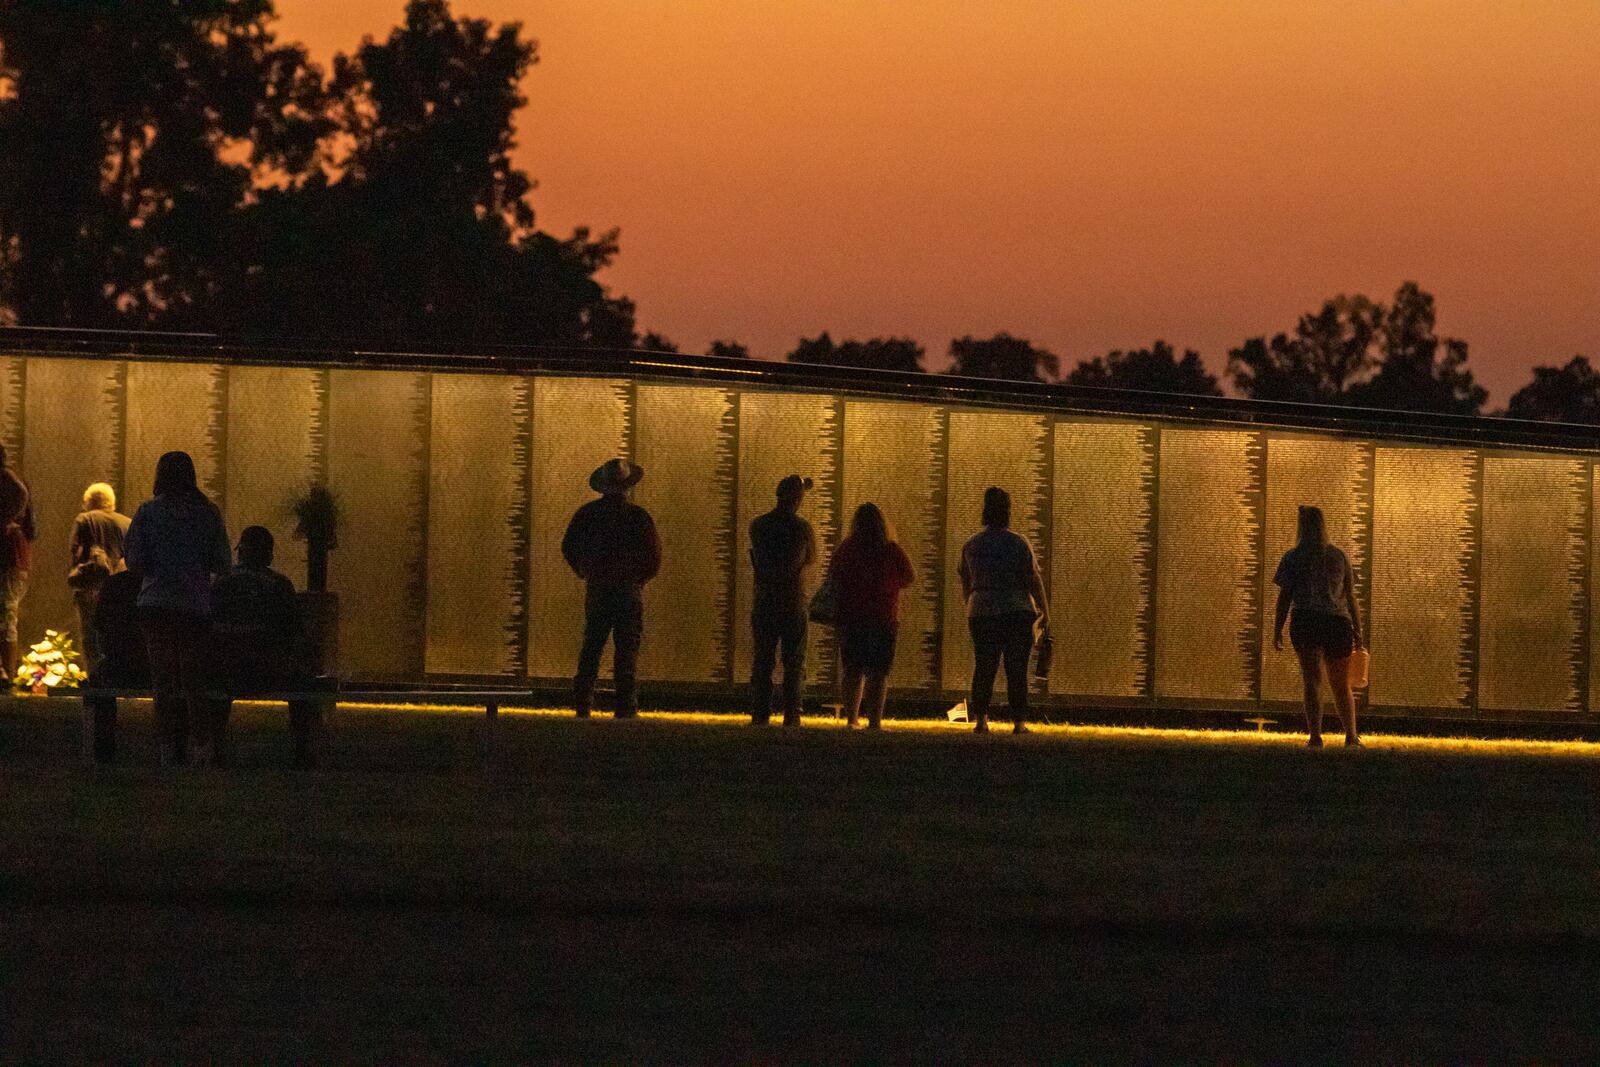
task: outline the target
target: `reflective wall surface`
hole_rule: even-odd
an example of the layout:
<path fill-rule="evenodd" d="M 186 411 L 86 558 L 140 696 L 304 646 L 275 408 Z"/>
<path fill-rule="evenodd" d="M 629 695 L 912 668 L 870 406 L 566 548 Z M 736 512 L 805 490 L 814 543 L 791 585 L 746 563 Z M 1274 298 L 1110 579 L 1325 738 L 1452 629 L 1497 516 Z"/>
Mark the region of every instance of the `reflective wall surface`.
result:
<path fill-rule="evenodd" d="M 983 488 L 1000 484 L 1013 495 L 1013 526 L 1034 544 L 1050 590 L 1058 655 L 1040 694 L 1068 704 L 1286 709 L 1299 699 L 1293 655 L 1271 650 L 1274 567 L 1294 538 L 1296 506 L 1316 503 L 1352 562 L 1373 648 L 1372 708 L 1455 715 L 1600 713 L 1596 657 L 1597 471 L 1593 454 L 1434 445 L 1290 429 L 1060 411 L 983 410 L 874 396 L 670 380 L 0 356 L 0 431 L 35 495 L 40 540 L 22 622 L 24 640 L 77 624 L 65 582 L 67 534 L 87 483 L 111 480 L 130 514 L 147 495 L 158 454 L 187 449 L 235 534 L 246 523 L 266 524 L 278 536 L 280 566 L 302 583 L 305 551 L 294 539 L 290 500 L 313 479 L 327 479 L 345 508 L 329 581 L 343 597 L 341 652 L 345 672 L 362 677 L 495 676 L 560 681 L 576 661 L 583 589 L 561 560 L 558 541 L 594 467 L 612 455 L 630 456 L 648 472 L 635 497 L 654 513 L 666 547 L 663 573 L 648 589 L 643 679 L 706 689 L 744 682 L 750 668 L 748 522 L 772 505 L 775 482 L 790 471 L 816 480 L 805 506 L 826 557 L 861 502 L 879 503 L 918 572 L 904 596 L 895 688 L 954 700 L 966 689 L 972 658 L 956 573 L 962 543 L 977 530 Z M 834 674 L 831 634 L 813 628 L 811 679 L 824 685 Z"/>

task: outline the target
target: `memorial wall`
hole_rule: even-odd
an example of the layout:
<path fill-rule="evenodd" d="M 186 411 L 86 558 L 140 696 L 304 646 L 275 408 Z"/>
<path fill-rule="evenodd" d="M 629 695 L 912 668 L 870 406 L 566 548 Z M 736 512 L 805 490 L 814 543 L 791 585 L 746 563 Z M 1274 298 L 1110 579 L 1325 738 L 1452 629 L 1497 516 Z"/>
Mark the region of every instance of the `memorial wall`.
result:
<path fill-rule="evenodd" d="M 890 684 L 902 694 L 953 700 L 965 691 L 973 662 L 956 571 L 961 545 L 977 528 L 983 488 L 999 484 L 1013 495 L 1013 526 L 1035 545 L 1050 591 L 1058 655 L 1039 695 L 1064 704 L 1289 709 L 1300 697 L 1293 655 L 1271 650 L 1275 564 L 1294 539 L 1296 506 L 1315 503 L 1353 564 L 1373 650 L 1372 709 L 1455 715 L 1578 715 L 1600 711 L 1594 570 L 1600 565 L 1599 473 L 1592 454 L 1378 440 L 1291 428 L 1058 411 L 965 407 L 863 394 L 642 378 L 0 356 L 0 433 L 34 493 L 39 537 L 21 637 L 77 625 L 65 581 L 67 533 L 88 483 L 110 480 L 130 514 L 148 494 L 156 458 L 169 449 L 189 450 L 234 535 L 246 523 L 266 524 L 278 537 L 280 566 L 302 583 L 305 550 L 294 538 L 290 501 L 312 481 L 326 480 L 344 507 L 329 583 L 342 596 L 341 661 L 346 674 L 365 678 L 512 677 L 559 685 L 575 663 L 584 590 L 560 558 L 559 539 L 594 467 L 611 456 L 630 456 L 648 472 L 635 497 L 654 513 L 666 550 L 661 576 L 648 587 L 641 678 L 648 684 L 723 691 L 749 674 L 749 520 L 771 506 L 777 479 L 793 471 L 816 480 L 805 505 L 825 560 L 860 502 L 877 502 L 912 560 L 917 579 L 904 595 L 899 652 Z M 835 675 L 832 634 L 813 628 L 811 681 L 824 688 Z"/>

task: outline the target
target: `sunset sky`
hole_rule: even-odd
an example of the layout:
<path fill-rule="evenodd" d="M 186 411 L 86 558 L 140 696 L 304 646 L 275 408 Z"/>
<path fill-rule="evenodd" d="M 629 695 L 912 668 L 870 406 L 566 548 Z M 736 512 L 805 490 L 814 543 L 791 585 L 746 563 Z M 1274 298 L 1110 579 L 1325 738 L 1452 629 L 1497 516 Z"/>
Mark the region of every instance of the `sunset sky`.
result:
<path fill-rule="evenodd" d="M 738 338 L 760 355 L 781 356 L 800 335 L 914 335 L 941 361 L 951 336 L 1010 330 L 1075 361 L 1159 338 L 1199 349 L 1216 372 L 1241 338 L 1291 327 L 1297 315 L 1340 291 L 1385 298 L 1410 278 L 1439 297 L 1442 329 L 1472 342 L 1472 365 L 1499 407 L 1537 364 L 1600 355 L 1600 2 L 1592 0 L 674 0 L 454 0 L 455 14 L 519 21 L 540 43 L 541 63 L 528 75 L 518 160 L 534 179 L 541 227 L 622 227 L 622 255 L 605 280 L 639 302 L 641 327 L 661 330 L 690 352 L 717 338 Z M 399 21 L 403 0 L 278 0 L 280 35 L 304 41 L 322 61 Z"/>

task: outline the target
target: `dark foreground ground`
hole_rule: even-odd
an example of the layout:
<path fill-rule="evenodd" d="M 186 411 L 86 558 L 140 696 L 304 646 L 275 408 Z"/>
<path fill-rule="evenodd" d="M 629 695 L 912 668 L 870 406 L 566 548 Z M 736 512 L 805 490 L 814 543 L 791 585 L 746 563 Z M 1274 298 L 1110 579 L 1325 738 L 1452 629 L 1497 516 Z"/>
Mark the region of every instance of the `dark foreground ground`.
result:
<path fill-rule="evenodd" d="M 818 728 L 790 734 L 684 718 L 631 724 L 508 715 L 486 765 L 477 718 L 447 713 L 341 712 L 318 772 L 287 771 L 281 711 L 240 709 L 235 770 L 162 773 L 149 764 L 147 716 L 135 710 L 124 766 L 96 773 L 75 767 L 76 722 L 64 704 L 0 710 L 0 1060 L 251 1060 L 990 1061 L 1056 1059 L 1594 1059 L 1600 1055 L 1600 823 L 1595 796 L 1600 759 L 1594 746 L 1455 745 L 1374 739 L 1369 750 L 1310 752 L 1289 741 L 1054 730 L 1016 741 L 920 727 L 871 736 Z"/>

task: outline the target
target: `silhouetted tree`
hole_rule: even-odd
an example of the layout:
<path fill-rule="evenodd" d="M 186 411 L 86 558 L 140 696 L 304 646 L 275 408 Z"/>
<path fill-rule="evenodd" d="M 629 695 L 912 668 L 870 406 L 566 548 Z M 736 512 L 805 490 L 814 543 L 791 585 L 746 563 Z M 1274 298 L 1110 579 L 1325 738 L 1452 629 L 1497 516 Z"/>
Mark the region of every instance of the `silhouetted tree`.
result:
<path fill-rule="evenodd" d="M 1471 415 L 1479 413 L 1488 393 L 1475 383 L 1471 371 L 1467 369 L 1468 345 L 1464 340 L 1438 337 L 1435 332 L 1436 315 L 1434 298 L 1412 282 L 1406 282 L 1397 290 L 1393 302 L 1384 313 L 1381 335 L 1382 362 L 1376 376 L 1347 390 L 1348 402 L 1369 407 Z"/>
<path fill-rule="evenodd" d="M 707 354 L 712 357 L 734 359 L 747 359 L 751 358 L 748 347 L 736 341 L 712 341 Z"/>
<path fill-rule="evenodd" d="M 164 0 L 160 3 L 62 2 L 55 0 L 14 0 L 0 4 L 0 305 L 25 324 L 97 326 L 182 325 L 203 317 L 235 270 L 238 214 L 259 183 L 290 182 L 313 166 L 320 140 L 331 131 L 321 77 L 298 46 L 279 45 L 267 27 L 271 0 Z"/>
<path fill-rule="evenodd" d="M 1229 352 L 1228 369 L 1236 387 L 1243 395 L 1257 399 L 1330 404 L 1343 402 L 1349 389 L 1368 378 L 1377 362 L 1385 309 L 1364 296 L 1340 296 L 1325 302 L 1320 311 L 1301 316 L 1292 337 L 1280 332 L 1271 339 L 1253 338 Z"/>
<path fill-rule="evenodd" d="M 665 336 L 654 331 L 650 331 L 642 335 L 634 347 L 639 350 L 666 353 L 679 353 L 679 347 Z"/>
<path fill-rule="evenodd" d="M 1072 385 L 1212 396 L 1222 395 L 1216 378 L 1206 370 L 1197 352 L 1188 348 L 1180 359 L 1170 344 L 1159 340 L 1150 348 L 1129 351 L 1115 350 L 1105 356 L 1082 362 L 1067 375 L 1065 381 Z"/>
<path fill-rule="evenodd" d="M 628 348 L 635 340 L 634 307 L 594 279 L 617 253 L 617 233 L 553 236 L 535 229 L 528 178 L 511 163 L 513 115 L 525 101 L 517 86 L 537 53 L 518 25 L 452 18 L 447 0 L 409 0 L 402 27 L 337 59 L 327 80 L 296 46 L 278 45 L 266 28 L 274 13 L 271 0 L 165 0 L 153 3 L 13 1 L 0 4 L 0 300 L 21 322 L 48 325 L 128 325 L 388 339 L 446 338 Z"/>
<path fill-rule="evenodd" d="M 786 356 L 789 362 L 839 366 L 859 367 L 904 372 L 923 371 L 924 348 L 912 340 L 907 338 L 885 338 L 862 341 L 847 340 L 836 344 L 826 331 L 813 339 L 801 338 L 796 348 Z"/>
<path fill-rule="evenodd" d="M 1562 367 L 1539 366 L 1534 368 L 1532 382 L 1518 391 L 1511 397 L 1506 415 L 1513 418 L 1595 425 L 1600 425 L 1600 375 L 1585 356 L 1578 355 Z"/>
<path fill-rule="evenodd" d="M 1024 340 L 1003 332 L 986 339 L 976 339 L 970 336 L 952 340 L 949 351 L 953 361 L 949 373 L 982 378 L 1050 383 L 1059 376 L 1059 360 L 1055 355 Z"/>

